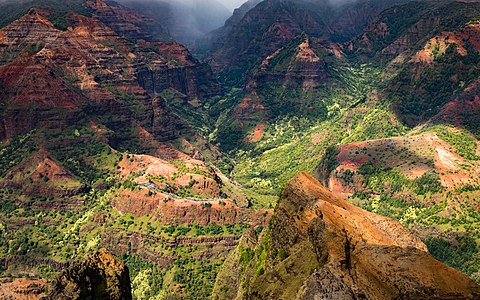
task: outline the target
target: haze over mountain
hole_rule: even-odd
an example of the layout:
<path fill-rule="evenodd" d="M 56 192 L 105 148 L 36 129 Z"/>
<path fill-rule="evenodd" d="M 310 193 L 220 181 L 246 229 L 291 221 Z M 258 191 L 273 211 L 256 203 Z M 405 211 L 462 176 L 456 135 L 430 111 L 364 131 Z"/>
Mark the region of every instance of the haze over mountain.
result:
<path fill-rule="evenodd" d="M 240 7 L 243 3 L 248 2 L 245 0 L 220 0 L 220 2 L 232 11 L 235 9 Z"/>
<path fill-rule="evenodd" d="M 171 0 L 167 1 L 157 0 L 119 0 L 118 2 L 136 10 L 159 21 L 168 29 L 170 33 L 176 40 L 189 45 L 193 44 L 195 40 L 203 36 L 207 33 L 223 25 L 225 21 L 231 14 L 231 10 L 224 6 L 221 1 L 215 0 Z"/>

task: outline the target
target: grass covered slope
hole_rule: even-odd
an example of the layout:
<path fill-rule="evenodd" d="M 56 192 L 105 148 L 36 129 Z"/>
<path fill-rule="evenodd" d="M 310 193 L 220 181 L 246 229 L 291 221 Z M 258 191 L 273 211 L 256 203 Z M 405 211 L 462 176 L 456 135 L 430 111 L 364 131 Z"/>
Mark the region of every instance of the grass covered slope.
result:
<path fill-rule="evenodd" d="M 433 1 L 417 2 L 413 1 L 403 5 L 392 8 L 383 12 L 367 27 L 362 35 L 353 41 L 349 48 L 348 55 L 365 62 L 375 60 L 388 69 L 386 76 L 388 83 L 385 92 L 388 99 L 392 103 L 392 107 L 402 121 L 411 126 L 417 125 L 436 115 L 445 104 L 452 100 L 478 77 L 479 63 L 478 30 L 478 15 L 480 11 L 480 4 L 476 2 L 450 1 Z"/>
<path fill-rule="evenodd" d="M 211 292 L 216 274 L 225 257 L 235 246 L 243 231 L 253 225 L 260 226 L 267 225 L 271 212 L 267 210 L 256 211 L 246 208 L 248 203 L 241 189 L 215 168 L 201 161 L 190 158 L 184 154 L 181 158 L 165 160 L 151 156 L 118 152 L 103 142 L 95 141 L 96 135 L 88 136 L 85 128 L 79 128 L 79 138 L 72 129 L 71 141 L 60 148 L 52 147 L 61 143 L 45 144 L 43 135 L 38 131 L 13 139 L 9 143 L 1 144 L 1 162 L 6 171 L 0 182 L 0 229 L 2 237 L 0 244 L 0 258 L 3 263 L 0 273 L 2 277 L 20 277 L 32 274 L 51 281 L 68 262 L 77 260 L 91 251 L 104 247 L 110 249 L 126 263 L 130 270 L 133 293 L 139 299 L 163 294 L 189 298 L 207 299 Z M 68 136 L 68 132 L 62 132 L 60 136 Z"/>
<path fill-rule="evenodd" d="M 225 85 L 221 88 L 209 66 L 196 60 L 184 46 L 174 42 L 159 42 L 151 30 L 156 24 L 108 2 L 88 0 L 88 12 L 75 10 L 66 18 L 54 21 L 55 12 L 36 8 L 0 30 L 0 210 L 0 275 L 7 277 L 37 276 L 51 280 L 70 262 L 104 246 L 112 250 L 129 267 L 134 299 L 208 299 L 212 294 L 226 300 L 240 297 L 274 298 L 313 297 L 319 291 L 338 297 L 368 294 L 384 297 L 413 297 L 409 287 L 419 284 L 418 291 L 427 297 L 456 297 L 462 293 L 460 285 L 475 286 L 463 275 L 429 258 L 425 246 L 435 258 L 479 281 L 479 198 L 478 83 L 478 3 L 416 2 L 384 11 L 353 44 L 334 43 L 335 39 L 319 38 L 317 31 L 325 28 L 313 9 L 307 12 L 292 1 L 266 1 L 255 9 L 275 7 L 263 21 L 264 11 L 247 14 L 237 33 L 247 40 L 245 57 L 231 57 L 233 72 L 219 76 Z M 389 219 L 367 213 L 331 195 L 306 174 L 300 175 L 285 189 L 287 182 L 302 170 L 319 176 L 333 191 L 366 210 L 398 220 L 407 230 Z M 364 258 L 377 256 L 394 265 L 396 274 L 379 271 L 377 292 L 367 286 L 374 276 L 365 270 L 379 270 Z M 375 2 L 375 10 L 351 10 L 341 18 L 340 27 L 368 19 L 378 7 L 376 1 L 358 1 L 358 7 Z M 394 262 L 392 254 L 413 262 L 416 275 L 402 269 L 407 261 Z M 269 222 L 281 191 L 285 191 L 268 230 L 262 230 Z M 363 225 L 354 229 L 349 219 Z M 234 46 L 219 55 L 239 50 Z M 439 269 L 439 276 L 431 275 L 434 268 Z M 424 274 L 419 264 L 428 265 Z M 341 31 L 331 33 L 341 39 Z"/>

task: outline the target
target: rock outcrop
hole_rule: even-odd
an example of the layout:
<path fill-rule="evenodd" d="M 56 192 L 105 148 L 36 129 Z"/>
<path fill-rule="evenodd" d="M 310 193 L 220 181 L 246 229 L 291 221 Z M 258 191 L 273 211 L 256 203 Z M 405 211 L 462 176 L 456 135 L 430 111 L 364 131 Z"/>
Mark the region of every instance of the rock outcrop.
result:
<path fill-rule="evenodd" d="M 128 268 L 109 251 L 105 249 L 102 249 L 97 252 L 86 256 L 84 261 L 75 263 L 65 270 L 61 274 L 53 283 L 49 290 L 48 299 L 100 299 L 123 300 L 130 300 L 132 297 Z"/>
<path fill-rule="evenodd" d="M 251 242 L 241 242 L 239 248 L 227 260 L 217 280 L 213 299 L 247 298 L 252 299 L 477 299 L 480 295 L 480 287 L 465 275 L 437 261 L 430 256 L 426 247 L 419 239 L 393 220 L 367 212 L 335 196 L 310 175 L 303 173 L 296 176 L 285 188 L 269 228 L 256 239 L 248 236 L 243 238 Z M 232 280 L 226 280 L 224 275 L 231 276 L 231 269 L 238 269 Z"/>
<path fill-rule="evenodd" d="M 45 295 L 45 289 L 46 281 L 42 279 L 36 279 L 14 278 L 0 278 L 0 299 L 17 300 L 37 300 L 44 299 Z"/>

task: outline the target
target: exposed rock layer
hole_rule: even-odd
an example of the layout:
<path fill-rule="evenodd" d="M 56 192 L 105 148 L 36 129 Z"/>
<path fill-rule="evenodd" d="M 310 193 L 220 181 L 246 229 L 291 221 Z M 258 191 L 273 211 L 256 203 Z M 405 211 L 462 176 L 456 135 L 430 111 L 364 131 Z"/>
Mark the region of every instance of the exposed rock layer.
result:
<path fill-rule="evenodd" d="M 284 190 L 268 231 L 259 237 L 259 242 L 241 243 L 239 251 L 247 254 L 248 250 L 258 254 L 250 261 L 245 256 L 232 254 L 226 262 L 215 287 L 214 298 L 223 299 L 245 297 L 251 299 L 425 299 L 477 299 L 480 295 L 480 287 L 465 275 L 437 261 L 429 256 L 426 246 L 417 238 L 395 221 L 365 211 L 335 196 L 310 175 L 303 173 L 294 178 Z M 226 281 L 224 276 L 235 276 L 235 280 Z"/>

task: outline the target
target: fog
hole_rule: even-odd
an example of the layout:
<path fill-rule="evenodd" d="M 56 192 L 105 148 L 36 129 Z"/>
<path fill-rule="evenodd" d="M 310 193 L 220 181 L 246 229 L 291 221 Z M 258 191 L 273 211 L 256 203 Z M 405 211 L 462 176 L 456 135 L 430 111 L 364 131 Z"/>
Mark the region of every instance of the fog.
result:
<path fill-rule="evenodd" d="M 165 2 L 171 4 L 175 4 L 179 3 L 183 5 L 190 6 L 195 6 L 200 5 L 203 3 L 205 5 L 209 5 L 210 3 L 209 1 L 193 0 L 132 0 L 134 1 L 143 2 L 147 1 L 152 1 Z M 245 2 L 248 0 L 217 0 L 214 2 L 217 2 L 226 8 L 230 11 L 232 11 L 240 6 Z M 122 0 L 117 0 L 117 2 L 122 2 Z"/>
<path fill-rule="evenodd" d="M 196 40 L 213 30 L 223 26 L 224 23 L 232 14 L 233 9 L 242 4 L 243 0 L 115 0 L 118 2 L 129 7 L 137 10 L 159 21 L 170 33 L 176 40 L 188 45 L 192 45 Z"/>
<path fill-rule="evenodd" d="M 239 7 L 245 2 L 247 1 L 243 0 L 223 0 L 219 2 L 223 3 L 222 4 L 231 10 L 232 10 Z"/>
<path fill-rule="evenodd" d="M 227 19 L 232 16 L 233 10 L 240 6 L 248 0 L 114 0 L 114 1 L 139 11 L 148 16 L 160 22 L 168 31 L 173 38 L 180 42 L 191 46 L 200 38 L 218 28 L 222 27 Z M 357 0 L 290 0 L 293 1 L 304 1 L 329 3 L 339 5 Z M 0 0 L 0 3 L 19 3 L 34 2 L 37 0 Z"/>
<path fill-rule="evenodd" d="M 157 20 L 167 29 L 174 39 L 189 46 L 194 45 L 197 40 L 216 29 L 223 26 L 226 20 L 231 17 L 234 9 L 239 7 L 248 0 L 115 0 L 115 1 L 141 12 Z M 342 5 L 348 2 L 358 1 L 356 0 L 290 0 L 293 1 L 301 1 L 321 3 L 328 3 L 334 6 Z"/>
<path fill-rule="evenodd" d="M 220 3 L 224 6 L 231 11 L 232 11 L 242 5 L 247 0 L 218 0 L 216 1 Z M 190 2 L 191 3 L 196 1 L 194 0 L 173 0 L 174 1 L 178 1 L 186 3 Z"/>

